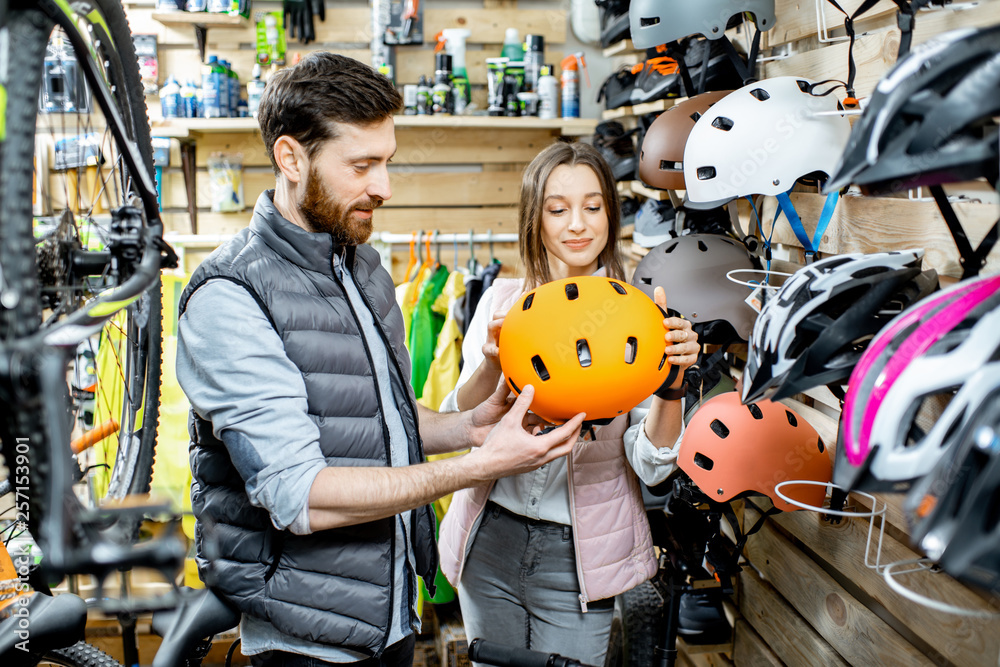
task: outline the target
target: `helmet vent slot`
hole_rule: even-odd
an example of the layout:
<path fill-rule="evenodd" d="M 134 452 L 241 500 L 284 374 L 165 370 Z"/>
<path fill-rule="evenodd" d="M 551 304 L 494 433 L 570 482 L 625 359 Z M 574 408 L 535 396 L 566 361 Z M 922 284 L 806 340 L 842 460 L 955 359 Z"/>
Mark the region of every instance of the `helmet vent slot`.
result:
<path fill-rule="evenodd" d="M 528 294 L 523 303 L 522 308 L 523 311 L 526 311 L 530 309 L 533 303 L 534 293 Z"/>
<path fill-rule="evenodd" d="M 696 453 L 694 456 L 694 463 L 699 467 L 707 471 L 711 471 L 714 466 L 714 461 L 710 458 L 701 453 Z"/>
<path fill-rule="evenodd" d="M 696 111 L 690 115 L 691 120 L 695 122 L 696 124 L 699 119 L 700 119 L 702 115 L 701 113 Z"/>
<path fill-rule="evenodd" d="M 627 295 L 627 291 L 625 287 L 621 284 L 617 282 L 613 281 L 609 281 L 611 285 L 616 292 L 621 295 Z"/>
<path fill-rule="evenodd" d="M 670 253 L 676 248 L 678 244 L 676 243 L 670 245 L 664 249 L 664 253 Z"/>
<path fill-rule="evenodd" d="M 795 415 L 790 411 L 786 410 L 785 413 L 789 424 L 793 427 L 797 427 L 798 424 Z"/>
<path fill-rule="evenodd" d="M 507 378 L 507 380 L 511 386 L 514 391 L 518 394 L 522 393 L 522 391 L 511 378 Z"/>
<path fill-rule="evenodd" d="M 659 169 L 662 171 L 682 171 L 682 163 L 674 161 L 666 160 L 661 160 L 659 164 Z"/>
<path fill-rule="evenodd" d="M 632 364 L 635 362 L 637 354 L 637 339 L 631 336 L 627 338 L 625 349 L 625 354 L 624 361 L 628 364 Z"/>
<path fill-rule="evenodd" d="M 796 83 L 801 92 L 806 93 L 812 94 L 813 86 L 808 81 L 802 80 L 797 80 Z"/>
<path fill-rule="evenodd" d="M 662 369 L 667 360 L 667 356 L 664 352 L 664 355 L 662 356 L 657 369 L 658 371 Z"/>
<path fill-rule="evenodd" d="M 771 98 L 768 92 L 761 88 L 757 88 L 752 90 L 749 94 L 753 97 L 759 101 L 766 101 Z"/>
<path fill-rule="evenodd" d="M 579 298 L 579 291 L 577 283 L 568 283 L 565 287 L 565 293 L 568 300 L 575 300 Z"/>
<path fill-rule="evenodd" d="M 702 240 L 698 240 L 698 249 L 702 252 L 707 252 L 708 250 L 708 246 Z"/>
<path fill-rule="evenodd" d="M 729 118 L 721 116 L 712 121 L 712 126 L 723 131 L 729 132 L 734 126 L 734 122 Z"/>
<path fill-rule="evenodd" d="M 825 451 L 825 447 L 823 442 L 821 438 L 820 437 L 817 441 L 817 445 L 819 453 L 823 453 Z"/>
<path fill-rule="evenodd" d="M 650 277 L 640 277 L 640 280 L 641 284 L 646 285 L 650 285 L 651 287 L 652 282 L 652 278 Z"/>
<path fill-rule="evenodd" d="M 543 361 L 539 355 L 532 356 L 532 365 L 539 378 L 544 382 L 550 379 L 550 375 Z"/>
<path fill-rule="evenodd" d="M 640 17 L 640 27 L 650 27 L 658 25 L 660 23 L 660 19 L 657 15 L 656 17 Z"/>
<path fill-rule="evenodd" d="M 592 362 L 591 352 L 586 339 L 579 339 L 576 343 L 577 355 L 581 366 L 585 368 L 591 366 Z"/>
<path fill-rule="evenodd" d="M 747 406 L 748 410 L 751 414 L 755 420 L 759 420 L 763 419 L 763 414 L 759 407 L 755 404 L 751 404 Z"/>
<path fill-rule="evenodd" d="M 699 167 L 697 170 L 697 178 L 702 181 L 714 179 L 717 174 L 716 169 L 710 166 L 708 167 Z"/>
<path fill-rule="evenodd" d="M 723 439 L 727 438 L 730 433 L 730 431 L 726 425 L 718 419 L 714 419 L 710 425 L 710 429 L 718 436 Z"/>

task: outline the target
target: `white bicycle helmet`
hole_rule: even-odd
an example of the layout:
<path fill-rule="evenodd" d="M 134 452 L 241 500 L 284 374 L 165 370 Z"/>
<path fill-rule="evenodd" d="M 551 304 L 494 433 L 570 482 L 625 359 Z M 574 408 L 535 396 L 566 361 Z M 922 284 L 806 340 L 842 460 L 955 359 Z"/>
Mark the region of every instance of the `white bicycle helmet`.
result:
<path fill-rule="evenodd" d="M 698 120 L 688 138 L 684 153 L 684 177 L 689 205 L 716 204 L 749 195 L 776 195 L 789 191 L 797 180 L 803 178 L 826 178 L 836 166 L 850 135 L 850 125 L 835 95 L 818 96 L 811 94 L 814 82 L 798 77 L 776 77 L 746 85 L 715 104 Z"/>
<path fill-rule="evenodd" d="M 766 398 L 778 400 L 817 386 L 846 381 L 871 337 L 899 313 L 937 289 L 937 274 L 933 271 L 921 272 L 923 249 L 869 254 L 858 253 L 828 257 L 798 270 L 764 306 L 754 325 L 744 379 L 743 402 L 750 403 Z"/>
<path fill-rule="evenodd" d="M 702 35 L 710 39 L 721 39 L 733 19 L 741 19 L 744 12 L 750 13 L 760 31 L 769 30 L 775 23 L 775 0 L 632 0 L 629 9 L 631 39 L 635 48 L 648 48 L 671 42 L 692 35 Z"/>
<path fill-rule="evenodd" d="M 844 403 L 834 480 L 839 485 L 856 491 L 899 491 L 907 489 L 912 481 L 927 475 L 957 438 L 984 390 L 972 377 L 1000 352 L 1000 275 L 987 278 L 967 280 L 930 295 L 894 319 L 872 340 L 853 371 Z M 946 402 L 938 417 L 933 414 Z"/>

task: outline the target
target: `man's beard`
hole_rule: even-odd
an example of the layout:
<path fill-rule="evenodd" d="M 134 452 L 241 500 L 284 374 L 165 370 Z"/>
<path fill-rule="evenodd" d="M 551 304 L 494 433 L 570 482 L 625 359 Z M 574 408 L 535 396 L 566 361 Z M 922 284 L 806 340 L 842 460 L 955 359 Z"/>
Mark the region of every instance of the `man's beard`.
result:
<path fill-rule="evenodd" d="M 336 244 L 354 246 L 365 243 L 371 236 L 373 229 L 373 218 L 357 218 L 353 212 L 358 209 L 372 211 L 384 203 L 381 198 L 369 199 L 349 208 L 328 191 L 316 169 L 310 168 L 304 196 L 299 206 L 302 216 L 312 232 L 325 232 L 330 234 Z"/>

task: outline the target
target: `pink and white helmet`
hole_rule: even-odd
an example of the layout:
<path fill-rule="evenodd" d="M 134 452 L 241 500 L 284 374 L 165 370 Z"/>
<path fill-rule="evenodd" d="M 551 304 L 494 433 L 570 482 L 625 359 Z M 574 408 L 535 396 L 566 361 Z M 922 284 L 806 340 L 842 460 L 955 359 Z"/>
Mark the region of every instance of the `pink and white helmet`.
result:
<path fill-rule="evenodd" d="M 847 489 L 869 491 L 900 491 L 928 473 L 948 449 L 970 415 L 969 405 L 978 404 L 979 385 L 966 381 L 1000 352 L 1000 276 L 970 279 L 930 295 L 893 319 L 871 342 L 851 375 L 842 413 L 834 482 Z M 943 405 L 936 420 L 932 414 Z"/>

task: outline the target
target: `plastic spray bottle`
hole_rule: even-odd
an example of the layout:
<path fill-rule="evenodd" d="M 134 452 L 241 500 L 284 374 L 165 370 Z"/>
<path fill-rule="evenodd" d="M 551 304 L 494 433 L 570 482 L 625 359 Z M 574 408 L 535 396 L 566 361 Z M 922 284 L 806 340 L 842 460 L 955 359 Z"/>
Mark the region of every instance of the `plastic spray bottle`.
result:
<path fill-rule="evenodd" d="M 578 69 L 578 65 L 583 68 L 586 74 L 586 65 L 583 52 L 577 52 L 564 58 L 561 63 L 562 72 L 561 77 L 561 92 L 562 118 L 580 118 L 580 81 Z M 589 75 L 587 75 L 587 82 L 589 87 Z"/>
<path fill-rule="evenodd" d="M 248 110 L 250 115 L 255 118 L 257 117 L 258 109 L 265 86 L 265 82 L 261 80 L 262 71 L 259 63 L 255 63 L 252 70 L 252 79 L 247 82 Z"/>
<path fill-rule="evenodd" d="M 466 41 L 472 33 L 467 29 L 445 29 L 441 31 L 445 46 L 446 52 L 452 56 L 452 71 L 451 80 L 455 114 L 462 114 L 471 100 L 471 93 L 466 66 Z"/>

